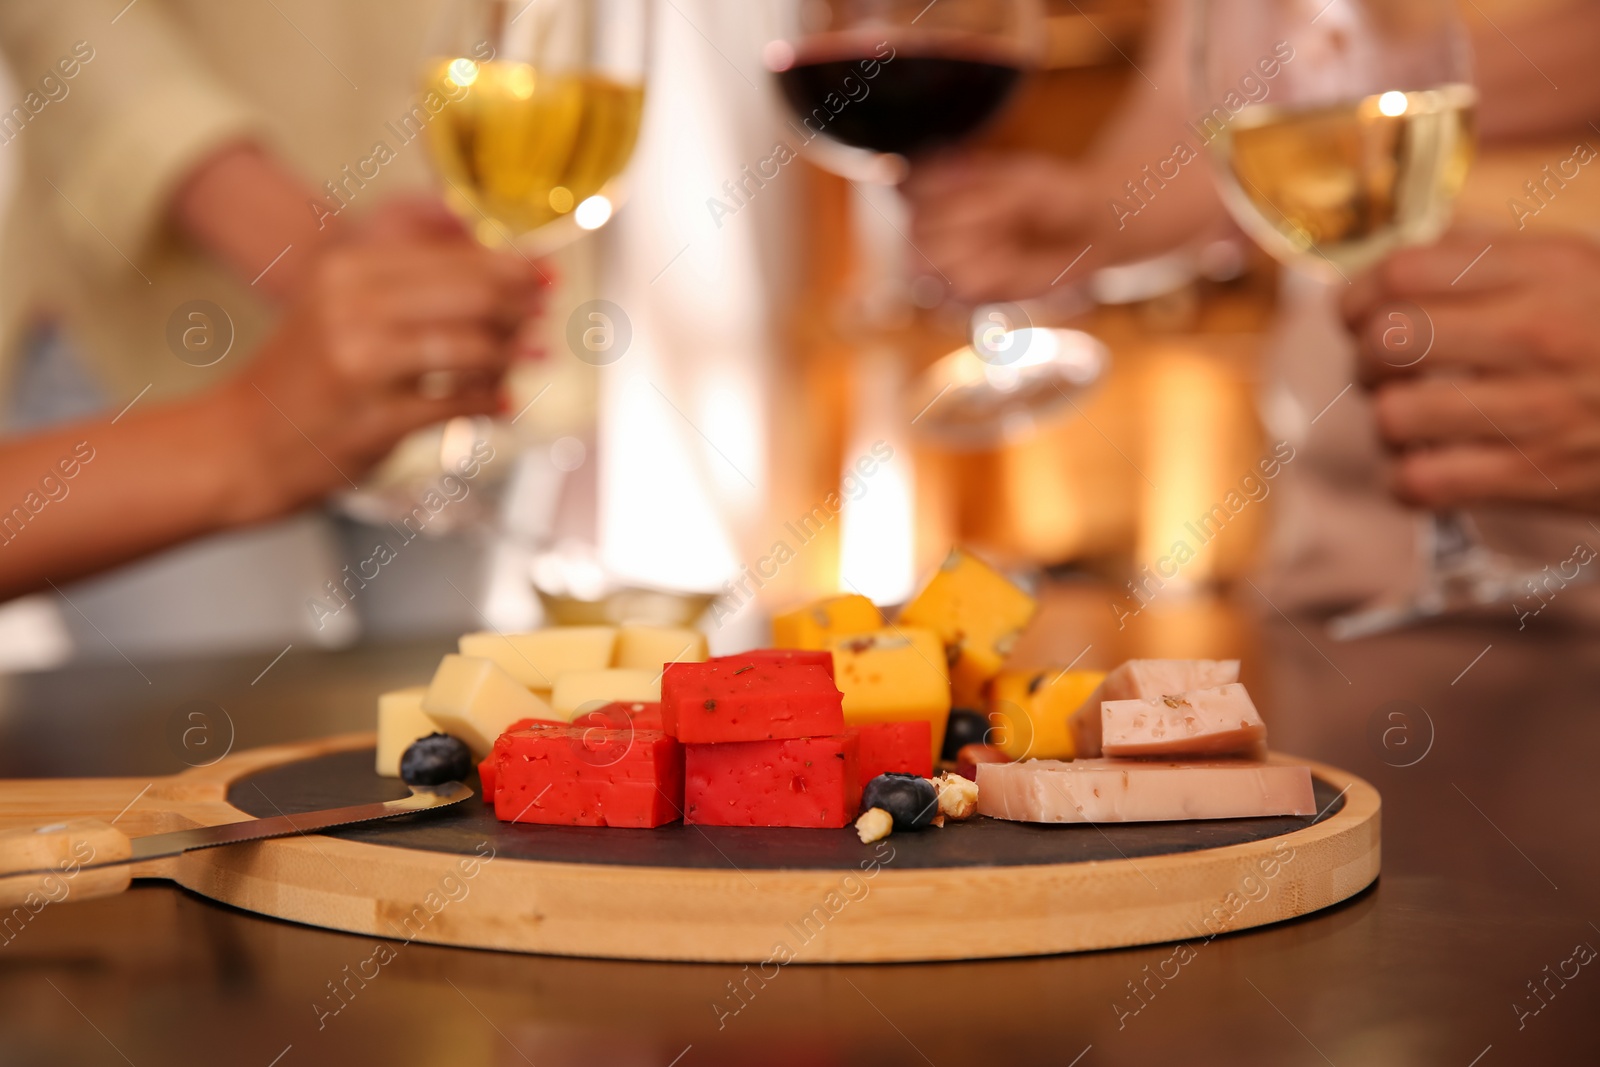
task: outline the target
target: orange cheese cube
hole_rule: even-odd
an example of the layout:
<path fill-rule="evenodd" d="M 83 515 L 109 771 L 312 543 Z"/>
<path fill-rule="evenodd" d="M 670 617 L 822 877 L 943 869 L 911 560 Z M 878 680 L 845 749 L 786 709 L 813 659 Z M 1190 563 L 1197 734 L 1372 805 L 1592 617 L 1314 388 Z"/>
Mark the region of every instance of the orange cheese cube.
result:
<path fill-rule="evenodd" d="M 1033 758 L 1067 760 L 1075 757 L 1075 745 L 1068 723 L 1069 717 L 1102 682 L 1106 674 L 1099 671 L 1048 669 L 1036 671 L 1002 671 L 991 683 L 989 714 L 993 728 L 991 742 L 1014 760 Z"/>
<path fill-rule="evenodd" d="M 942 643 L 932 631 L 906 627 L 894 627 L 832 641 L 835 683 L 843 695 L 843 711 L 846 724 L 856 726 L 871 723 L 925 720 L 930 726 L 932 758 L 936 759 L 941 748 L 951 705 L 950 689 Z"/>
<path fill-rule="evenodd" d="M 884 622 L 881 612 L 868 598 L 858 595 L 842 595 L 821 600 L 774 618 L 772 624 L 774 647 L 825 651 L 836 638 L 871 632 L 882 627 Z"/>
<path fill-rule="evenodd" d="M 985 684 L 998 673 L 1016 641 L 1037 610 L 1036 600 L 995 570 L 968 553 L 955 548 L 917 596 L 902 609 L 898 620 L 902 625 L 925 628 L 938 634 L 945 647 L 955 699 L 960 706 L 979 706 Z"/>

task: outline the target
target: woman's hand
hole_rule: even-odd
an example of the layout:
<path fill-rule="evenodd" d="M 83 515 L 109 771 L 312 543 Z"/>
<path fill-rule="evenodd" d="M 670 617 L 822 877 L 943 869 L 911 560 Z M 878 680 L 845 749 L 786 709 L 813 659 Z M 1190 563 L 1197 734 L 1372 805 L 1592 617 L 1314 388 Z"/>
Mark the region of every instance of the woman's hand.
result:
<path fill-rule="evenodd" d="M 538 311 L 543 278 L 532 264 L 513 253 L 490 252 L 473 243 L 439 205 L 404 204 L 390 207 L 320 251 L 308 268 L 308 280 L 282 324 L 232 380 L 215 389 L 171 402 L 130 405 L 125 411 L 0 442 L 0 599 L 68 581 L 205 534 L 285 515 L 336 490 L 350 488 L 409 431 L 453 417 L 497 411 L 501 378 L 514 356 L 518 326 Z"/>
<path fill-rule="evenodd" d="M 1355 283 L 1342 307 L 1358 344 L 1360 375 L 1373 393 L 1379 432 L 1396 454 L 1394 479 L 1397 493 L 1415 504 L 1438 508 L 1497 502 L 1537 503 L 1600 512 L 1600 246 L 1576 236 L 1536 237 L 1457 231 L 1430 247 L 1400 251 Z"/>
<path fill-rule="evenodd" d="M 971 302 L 1020 298 L 1044 292 L 1083 248 L 1090 228 L 1090 211 L 1107 209 L 1089 195 L 1088 178 L 1081 168 L 1043 156 L 1019 155 L 952 156 L 918 164 L 902 188 L 913 210 L 912 243 L 949 282 L 954 298 Z"/>
<path fill-rule="evenodd" d="M 1021 299 L 1042 294 L 1061 282 L 1078 282 L 1106 264 L 1129 262 L 1167 252 L 1224 222 L 1211 177 L 1196 151 L 1185 149 L 1182 165 L 1173 160 L 1174 140 L 1156 132 L 1114 155 L 1079 163 L 1031 153 L 951 155 L 916 164 L 902 188 L 913 210 L 912 243 L 951 288 L 951 296 L 969 302 Z M 1168 177 L 1150 176 L 1151 167 L 1168 167 Z M 1128 191 L 1130 181 L 1140 190 L 1138 197 Z"/>
<path fill-rule="evenodd" d="M 257 499 L 239 501 L 247 511 L 277 513 L 354 484 L 407 433 L 455 417 L 494 413 L 500 406 L 500 383 L 516 352 L 518 327 L 540 310 L 544 279 L 538 268 L 515 252 L 486 250 L 470 239 L 451 215 L 437 204 L 410 202 L 388 206 L 368 223 L 325 249 L 311 266 L 304 292 L 251 364 L 225 388 L 222 400 L 252 428 Z"/>

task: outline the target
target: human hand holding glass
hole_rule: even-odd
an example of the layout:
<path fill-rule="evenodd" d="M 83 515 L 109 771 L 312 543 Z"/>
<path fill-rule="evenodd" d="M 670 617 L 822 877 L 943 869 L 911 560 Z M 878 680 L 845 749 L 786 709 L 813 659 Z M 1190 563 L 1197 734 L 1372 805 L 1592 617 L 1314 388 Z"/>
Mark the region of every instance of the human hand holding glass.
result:
<path fill-rule="evenodd" d="M 1237 223 L 1269 252 L 1293 268 L 1336 283 L 1349 282 L 1399 248 L 1429 244 L 1444 232 L 1473 153 L 1473 104 L 1468 38 L 1451 0 L 1349 0 L 1325 5 L 1307 0 L 1207 0 L 1198 11 L 1195 76 L 1198 100 L 1237 99 L 1237 85 L 1264 55 L 1279 59 L 1267 99 L 1201 121 L 1224 201 Z M 1380 632 L 1438 615 L 1507 600 L 1534 569 L 1489 551 L 1464 512 L 1431 512 L 1422 543 L 1427 567 L 1417 588 L 1332 620 L 1331 633 L 1345 639 Z"/>

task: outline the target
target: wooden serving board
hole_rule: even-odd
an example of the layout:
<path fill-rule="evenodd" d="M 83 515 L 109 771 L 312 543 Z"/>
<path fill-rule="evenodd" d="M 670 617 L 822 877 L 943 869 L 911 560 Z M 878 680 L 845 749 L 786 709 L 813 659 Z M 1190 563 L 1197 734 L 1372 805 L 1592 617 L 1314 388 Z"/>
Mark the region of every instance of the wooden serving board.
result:
<path fill-rule="evenodd" d="M 501 824 L 479 797 L 442 809 L 310 835 L 238 844 L 135 865 L 134 877 L 167 879 L 202 895 L 269 916 L 386 939 L 552 954 L 660 960 L 854 962 L 960 959 L 1046 954 L 1194 939 L 1303 916 L 1354 895 L 1376 880 L 1380 859 L 1380 797 L 1368 783 L 1334 768 L 1311 763 L 1321 816 L 1111 825 L 1029 825 L 981 818 L 862 845 L 853 831 L 667 826 L 652 831 Z M 366 733 L 244 752 L 170 778 L 0 781 L 0 827 L 99 817 L 131 836 L 406 796 L 404 785 L 373 773 L 373 735 Z"/>

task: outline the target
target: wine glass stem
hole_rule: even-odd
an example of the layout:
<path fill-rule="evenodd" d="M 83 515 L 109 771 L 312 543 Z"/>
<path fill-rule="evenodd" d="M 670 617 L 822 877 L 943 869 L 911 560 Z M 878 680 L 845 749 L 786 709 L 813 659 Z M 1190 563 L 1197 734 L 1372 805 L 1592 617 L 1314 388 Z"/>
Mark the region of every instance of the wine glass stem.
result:
<path fill-rule="evenodd" d="M 1431 569 L 1435 575 L 1458 568 L 1465 559 L 1484 546 L 1483 540 L 1471 518 L 1463 510 L 1433 511 L 1431 537 Z"/>

